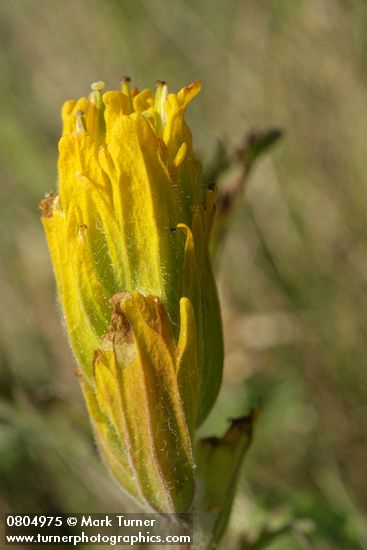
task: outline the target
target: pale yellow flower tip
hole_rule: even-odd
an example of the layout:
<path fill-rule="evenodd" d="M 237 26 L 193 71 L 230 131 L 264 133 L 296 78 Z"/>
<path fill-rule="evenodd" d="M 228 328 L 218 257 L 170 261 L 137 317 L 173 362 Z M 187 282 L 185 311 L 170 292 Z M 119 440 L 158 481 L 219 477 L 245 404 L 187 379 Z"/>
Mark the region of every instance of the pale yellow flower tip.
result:
<path fill-rule="evenodd" d="M 91 85 L 91 90 L 94 91 L 102 91 L 105 87 L 105 83 L 102 81 L 96 81 L 98 82 L 93 82 Z"/>

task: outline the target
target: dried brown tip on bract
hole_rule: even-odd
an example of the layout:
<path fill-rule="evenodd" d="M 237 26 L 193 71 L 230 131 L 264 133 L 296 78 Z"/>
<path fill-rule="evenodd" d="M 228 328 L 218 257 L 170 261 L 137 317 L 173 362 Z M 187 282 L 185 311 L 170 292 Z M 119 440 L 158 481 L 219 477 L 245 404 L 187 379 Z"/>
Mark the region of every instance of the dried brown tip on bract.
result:
<path fill-rule="evenodd" d="M 131 78 L 128 76 L 123 76 L 120 78 L 120 82 L 131 82 Z"/>
<path fill-rule="evenodd" d="M 111 297 L 110 301 L 113 310 L 110 324 L 109 331 L 106 335 L 110 340 L 114 342 L 118 341 L 122 339 L 128 339 L 130 342 L 132 338 L 132 329 L 131 325 L 129 321 L 124 313 L 121 308 L 121 303 L 128 299 L 132 295 L 127 291 L 122 291 L 117 293 Z"/>
<path fill-rule="evenodd" d="M 97 363 L 101 362 L 101 361 L 103 357 L 103 353 L 101 349 L 95 349 L 93 353 L 93 363 L 92 361 L 93 367 L 95 367 Z"/>
<path fill-rule="evenodd" d="M 120 302 L 124 301 L 130 297 L 131 293 L 127 291 L 120 291 L 112 296 L 109 301 L 112 306 L 114 311 L 121 311 L 120 306 Z"/>
<path fill-rule="evenodd" d="M 157 88 L 158 86 L 162 86 L 166 85 L 166 81 L 162 80 L 157 80 L 156 83 Z"/>
<path fill-rule="evenodd" d="M 45 218 L 51 218 L 53 214 L 53 209 L 55 198 L 53 193 L 49 191 L 41 201 L 39 204 L 39 208 L 41 212 L 41 216 Z"/>
<path fill-rule="evenodd" d="M 132 327 L 128 319 L 123 312 L 119 311 L 118 313 L 117 311 L 112 314 L 111 320 L 110 329 L 107 335 L 113 343 L 117 344 L 125 342 L 130 343 L 133 341 Z"/>
<path fill-rule="evenodd" d="M 86 224 L 83 224 L 79 225 L 77 234 L 79 239 L 83 240 L 83 239 L 86 235 L 88 231 L 88 227 Z"/>

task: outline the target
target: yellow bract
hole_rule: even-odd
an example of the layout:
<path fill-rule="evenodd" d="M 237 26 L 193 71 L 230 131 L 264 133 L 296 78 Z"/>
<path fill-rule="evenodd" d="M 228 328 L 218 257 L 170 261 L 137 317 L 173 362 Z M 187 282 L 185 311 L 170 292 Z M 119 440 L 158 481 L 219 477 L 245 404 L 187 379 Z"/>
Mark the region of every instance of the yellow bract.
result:
<path fill-rule="evenodd" d="M 71 343 L 80 367 L 80 378 L 99 444 L 106 462 L 123 487 L 142 504 L 158 510 L 185 510 L 190 503 L 193 492 L 193 460 L 191 446 L 195 426 L 205 418 L 212 406 L 220 385 L 223 357 L 220 311 L 208 251 L 208 245 L 215 208 L 215 191 L 204 188 L 200 178 L 201 167 L 193 152 L 191 134 L 183 119 L 188 102 L 201 90 L 198 81 L 184 88 L 177 94 L 168 94 L 165 83 L 159 82 L 155 93 L 148 89 L 138 93 L 125 78 L 121 91 L 102 92 L 104 85 L 100 82 L 93 84 L 90 97 L 66 102 L 62 110 L 63 134 L 59 144 L 59 196 L 47 195 L 40 205 L 61 303 Z"/>
<path fill-rule="evenodd" d="M 111 329 L 102 342 L 102 347 L 95 352 L 92 383 L 80 373 L 82 384 L 90 415 L 96 426 L 97 437 L 107 463 L 120 483 L 148 508 L 169 511 L 185 510 L 193 495 L 193 461 L 191 443 L 195 419 L 195 410 L 185 410 L 185 394 L 188 384 L 192 393 L 198 395 L 198 381 L 195 349 L 190 335 L 195 333 L 195 322 L 191 303 L 184 297 L 181 301 L 181 331 L 177 347 L 163 304 L 157 297 L 150 296 L 144 297 L 138 293 L 121 293 L 112 298 L 113 310 Z"/>

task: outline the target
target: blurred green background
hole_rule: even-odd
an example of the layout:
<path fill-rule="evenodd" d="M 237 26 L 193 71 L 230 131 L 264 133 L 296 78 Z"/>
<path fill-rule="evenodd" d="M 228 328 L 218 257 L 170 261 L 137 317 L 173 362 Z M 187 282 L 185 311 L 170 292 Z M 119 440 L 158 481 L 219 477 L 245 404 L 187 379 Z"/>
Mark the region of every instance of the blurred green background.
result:
<path fill-rule="evenodd" d="M 140 89 L 164 78 L 173 90 L 199 78 L 204 88 L 187 115 L 197 150 L 208 168 L 215 162 L 220 139 L 231 156 L 249 130 L 283 127 L 285 137 L 256 165 L 232 221 L 218 269 L 226 338 L 226 360 L 223 392 L 204 430 L 208 435 L 222 432 L 227 418 L 243 414 L 261 402 L 263 410 L 244 469 L 225 548 L 316 549 L 367 549 L 367 211 L 367 4 L 362 0 L 0 0 L 0 360 L 0 511 L 5 512 L 50 512 L 121 511 L 125 502 L 99 462 L 74 372 L 75 366 L 60 319 L 52 272 L 36 205 L 45 193 L 56 188 L 57 143 L 60 130 L 59 110 L 63 100 L 87 94 L 92 81 L 104 80 L 109 88 L 116 88 L 122 75 L 130 75 Z M 220 176 L 228 183 L 232 169 Z"/>

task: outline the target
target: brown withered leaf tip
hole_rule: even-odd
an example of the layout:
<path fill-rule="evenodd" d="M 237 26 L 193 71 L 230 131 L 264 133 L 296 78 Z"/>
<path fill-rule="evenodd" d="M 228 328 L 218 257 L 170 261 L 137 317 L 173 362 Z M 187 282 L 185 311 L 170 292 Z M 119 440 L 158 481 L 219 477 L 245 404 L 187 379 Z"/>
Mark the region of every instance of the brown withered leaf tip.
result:
<path fill-rule="evenodd" d="M 231 424 L 225 433 L 222 438 L 216 437 L 209 437 L 202 440 L 202 444 L 212 447 L 226 446 L 233 447 L 236 445 L 240 438 L 242 433 L 247 433 L 251 439 L 253 428 L 259 413 L 259 409 L 253 409 L 248 416 L 241 417 L 236 419 L 231 419 Z"/>

